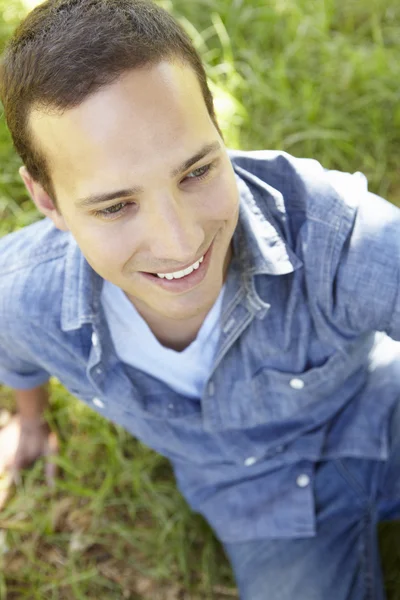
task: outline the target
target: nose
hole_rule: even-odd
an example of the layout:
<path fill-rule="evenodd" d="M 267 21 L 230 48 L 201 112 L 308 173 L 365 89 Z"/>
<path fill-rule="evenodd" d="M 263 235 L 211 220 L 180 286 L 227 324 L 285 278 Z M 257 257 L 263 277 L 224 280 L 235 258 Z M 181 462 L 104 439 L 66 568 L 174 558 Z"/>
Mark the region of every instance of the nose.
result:
<path fill-rule="evenodd" d="M 151 204 L 146 222 L 146 228 L 149 250 L 153 258 L 161 260 L 172 267 L 175 261 L 177 266 L 181 266 L 193 260 L 204 243 L 204 233 L 200 224 L 196 219 L 195 213 L 178 200 L 169 195 L 158 198 Z"/>

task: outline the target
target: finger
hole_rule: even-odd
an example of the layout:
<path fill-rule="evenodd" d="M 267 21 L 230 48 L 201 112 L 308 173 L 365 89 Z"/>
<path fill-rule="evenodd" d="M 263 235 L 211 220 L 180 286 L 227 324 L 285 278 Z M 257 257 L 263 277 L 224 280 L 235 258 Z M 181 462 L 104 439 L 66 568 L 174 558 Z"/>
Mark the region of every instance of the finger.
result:
<path fill-rule="evenodd" d="M 9 496 L 13 481 L 12 474 L 9 472 L 0 477 L 0 511 L 4 507 Z"/>
<path fill-rule="evenodd" d="M 7 473 L 15 460 L 15 454 L 16 454 L 20 437 L 20 433 L 18 421 L 14 416 L 7 425 L 0 429 L 0 476 Z"/>
<path fill-rule="evenodd" d="M 58 473 L 57 465 L 53 462 L 52 463 L 51 458 L 46 459 L 45 470 L 45 477 L 48 487 L 53 488 L 55 487 L 55 480 Z"/>
<path fill-rule="evenodd" d="M 13 482 L 18 487 L 21 483 L 21 479 L 20 468 L 14 465 L 9 469 L 10 478 L 12 483 Z"/>
<path fill-rule="evenodd" d="M 44 453 L 46 457 L 45 468 L 45 476 L 47 484 L 51 487 L 54 487 L 55 483 L 55 479 L 57 475 L 58 469 L 57 464 L 50 459 L 58 454 L 59 450 L 59 446 L 58 439 L 55 433 L 51 432 L 48 437 L 46 448 Z"/>
<path fill-rule="evenodd" d="M 2 428 L 6 426 L 11 422 L 12 416 L 10 412 L 8 410 L 4 409 L 0 409 L 0 428 Z"/>

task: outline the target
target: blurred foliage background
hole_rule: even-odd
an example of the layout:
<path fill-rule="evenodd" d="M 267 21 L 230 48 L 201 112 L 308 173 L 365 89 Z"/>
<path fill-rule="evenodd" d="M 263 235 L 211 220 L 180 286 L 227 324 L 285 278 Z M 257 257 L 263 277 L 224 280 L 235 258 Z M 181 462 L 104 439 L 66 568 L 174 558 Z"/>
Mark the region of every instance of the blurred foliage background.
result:
<path fill-rule="evenodd" d="M 159 0 L 159 4 L 175 15 L 188 31 L 206 64 L 226 145 L 240 149 L 279 148 L 295 155 L 315 158 L 328 168 L 366 173 L 372 190 L 400 206 L 400 173 L 397 165 L 400 146 L 400 2 L 394 0 L 195 0 Z M 61 432 L 62 448 L 59 463 L 63 473 L 54 492 L 49 493 L 43 485 L 42 465 L 38 465 L 26 475 L 0 517 L 0 598 L 77 599 L 88 598 L 215 599 L 236 597 L 230 570 L 217 541 L 201 517 L 191 514 L 174 485 L 168 463 L 71 397 L 56 380 L 52 381 L 52 410 L 48 420 Z M 21 182 L 17 171 L 21 163 L 12 148 L 3 114 L 0 120 L 0 236 L 40 219 Z M 380 528 L 388 600 L 400 600 L 400 530 L 397 523 Z M 0 49 L 34 0 L 27 4 L 11 0 L 0 0 Z M 11 407 L 10 391 L 0 387 L 2 405 Z"/>

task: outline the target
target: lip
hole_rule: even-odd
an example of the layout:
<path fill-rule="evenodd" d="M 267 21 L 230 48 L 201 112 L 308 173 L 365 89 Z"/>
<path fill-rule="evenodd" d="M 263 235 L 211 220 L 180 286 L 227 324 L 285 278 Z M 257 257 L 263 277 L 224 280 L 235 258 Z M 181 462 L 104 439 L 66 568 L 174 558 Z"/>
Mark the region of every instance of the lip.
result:
<path fill-rule="evenodd" d="M 174 293 L 181 293 L 189 290 L 195 287 L 201 283 L 207 274 L 213 247 L 214 240 L 204 255 L 204 259 L 197 270 L 193 270 L 190 274 L 183 277 L 184 278 L 168 280 L 164 278 L 163 279 L 153 275 L 143 272 L 140 273 L 142 277 L 165 290 Z"/>
<path fill-rule="evenodd" d="M 180 268 L 181 269 L 176 269 L 169 271 L 160 271 L 156 273 L 164 274 L 182 271 L 189 267 L 190 267 L 197 262 L 198 262 L 199 259 L 197 259 L 197 260 Z M 201 257 L 202 256 L 198 257 L 201 258 Z"/>

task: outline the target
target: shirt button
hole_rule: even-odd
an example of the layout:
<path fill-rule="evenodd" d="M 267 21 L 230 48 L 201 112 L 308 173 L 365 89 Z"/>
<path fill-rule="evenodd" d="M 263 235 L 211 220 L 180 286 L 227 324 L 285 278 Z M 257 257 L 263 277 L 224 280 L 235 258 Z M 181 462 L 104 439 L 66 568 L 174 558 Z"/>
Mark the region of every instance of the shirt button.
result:
<path fill-rule="evenodd" d="M 303 388 L 304 387 L 304 383 L 301 379 L 297 378 L 294 378 L 290 380 L 290 386 L 295 389 L 299 390 Z"/>
<path fill-rule="evenodd" d="M 93 346 L 96 346 L 98 343 L 98 337 L 96 333 L 94 332 L 91 337 L 91 339 Z"/>
<path fill-rule="evenodd" d="M 102 372 L 102 368 L 98 367 L 97 369 L 96 367 L 96 372 L 97 374 L 101 374 Z"/>
<path fill-rule="evenodd" d="M 249 457 L 244 461 L 244 465 L 247 466 L 251 466 L 257 462 L 257 459 L 254 457 Z"/>
<path fill-rule="evenodd" d="M 92 403 L 96 406 L 100 408 L 104 408 L 105 405 L 103 401 L 96 397 L 92 399 Z"/>
<path fill-rule="evenodd" d="M 298 476 L 296 482 L 298 486 L 302 488 L 307 487 L 310 483 L 310 477 L 306 474 L 302 474 Z"/>
<path fill-rule="evenodd" d="M 174 408 L 174 404 L 170 403 L 169 405 L 168 403 L 168 408 L 169 410 L 173 410 Z"/>

